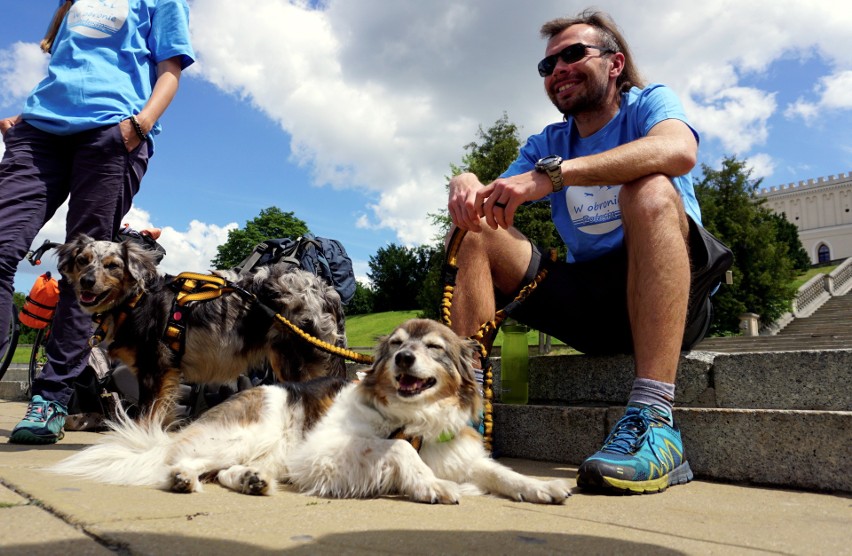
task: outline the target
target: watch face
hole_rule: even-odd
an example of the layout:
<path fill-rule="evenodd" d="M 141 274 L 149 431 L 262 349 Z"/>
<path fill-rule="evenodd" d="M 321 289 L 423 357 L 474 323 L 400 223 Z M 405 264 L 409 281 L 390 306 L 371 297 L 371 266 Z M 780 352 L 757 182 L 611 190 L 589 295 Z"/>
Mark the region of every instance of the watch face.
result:
<path fill-rule="evenodd" d="M 540 159 L 538 162 L 538 165 L 546 168 L 551 166 L 556 165 L 561 163 L 561 158 L 557 155 L 550 155 Z"/>

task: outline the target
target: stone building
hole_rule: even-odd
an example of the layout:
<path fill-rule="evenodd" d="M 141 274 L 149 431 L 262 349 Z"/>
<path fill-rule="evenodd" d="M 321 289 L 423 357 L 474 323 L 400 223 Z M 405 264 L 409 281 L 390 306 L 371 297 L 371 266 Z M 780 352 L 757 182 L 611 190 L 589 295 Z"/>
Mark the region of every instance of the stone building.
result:
<path fill-rule="evenodd" d="M 760 191 L 757 196 L 766 200 L 765 206 L 777 213 L 784 215 L 788 221 L 797 226 L 800 239 L 813 264 L 826 262 L 852 257 L 852 173 L 818 178 L 785 185 L 769 187 Z"/>

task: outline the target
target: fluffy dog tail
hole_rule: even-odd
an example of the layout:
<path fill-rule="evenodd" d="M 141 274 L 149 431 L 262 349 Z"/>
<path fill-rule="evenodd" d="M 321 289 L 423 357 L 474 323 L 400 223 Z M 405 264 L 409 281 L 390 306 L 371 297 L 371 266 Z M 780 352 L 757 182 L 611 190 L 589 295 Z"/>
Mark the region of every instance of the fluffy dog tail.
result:
<path fill-rule="evenodd" d="M 111 431 L 102 438 L 99 443 L 71 456 L 48 468 L 49 472 L 80 477 L 110 484 L 148 486 L 167 489 L 169 478 L 169 467 L 166 462 L 172 442 L 168 433 L 163 426 L 165 415 L 134 421 L 123 412 L 119 412 L 116 420 L 107 423 Z"/>

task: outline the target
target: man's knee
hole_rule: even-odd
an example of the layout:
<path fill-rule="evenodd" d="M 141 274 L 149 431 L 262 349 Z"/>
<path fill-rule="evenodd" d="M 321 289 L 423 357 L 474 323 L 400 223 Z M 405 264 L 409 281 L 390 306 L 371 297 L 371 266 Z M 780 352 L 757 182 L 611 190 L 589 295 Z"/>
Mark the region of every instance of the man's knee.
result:
<path fill-rule="evenodd" d="M 625 184 L 621 189 L 619 196 L 619 202 L 625 226 L 630 226 L 635 223 L 648 224 L 666 222 L 677 222 L 685 236 L 688 229 L 682 200 L 669 177 L 662 174 L 653 174 Z"/>

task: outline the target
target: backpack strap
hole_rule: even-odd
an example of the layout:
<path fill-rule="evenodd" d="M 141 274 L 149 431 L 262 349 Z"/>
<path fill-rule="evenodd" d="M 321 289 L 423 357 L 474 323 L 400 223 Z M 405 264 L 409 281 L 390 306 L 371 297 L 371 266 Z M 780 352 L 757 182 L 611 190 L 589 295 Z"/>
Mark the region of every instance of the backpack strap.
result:
<path fill-rule="evenodd" d="M 253 250 L 243 261 L 232 269 L 237 272 L 241 276 L 250 272 L 262 257 L 266 253 L 270 250 L 270 246 L 266 242 L 261 242 L 255 246 Z"/>

